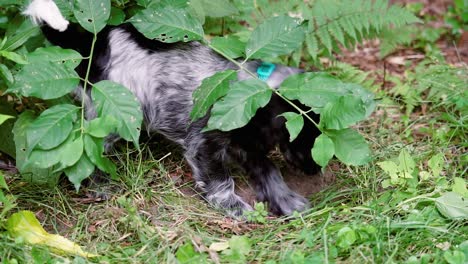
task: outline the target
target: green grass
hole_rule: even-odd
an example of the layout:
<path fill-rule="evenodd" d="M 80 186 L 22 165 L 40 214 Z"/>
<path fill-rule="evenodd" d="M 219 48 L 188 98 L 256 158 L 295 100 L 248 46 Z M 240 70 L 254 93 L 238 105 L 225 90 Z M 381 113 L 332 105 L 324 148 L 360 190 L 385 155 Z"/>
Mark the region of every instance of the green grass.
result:
<path fill-rule="evenodd" d="M 451 179 L 455 176 L 462 177 L 464 165 L 460 163 L 464 154 L 457 137 L 450 140 L 434 140 L 433 134 L 414 139 L 414 134 L 421 125 L 428 125 L 434 117 L 410 117 L 411 127 L 399 122 L 399 116 L 394 108 L 382 106 L 369 122 L 361 126 L 360 130 L 373 145 L 375 160 L 368 165 L 359 167 L 347 167 L 336 163 L 332 165 L 336 180 L 321 191 L 310 196 L 312 208 L 303 214 L 288 218 L 267 217 L 264 224 L 233 221 L 206 204 L 195 192 L 186 192 L 193 185 L 187 177 L 177 178 L 189 171 L 178 153 L 167 155 L 170 149 L 157 143 L 146 146 L 142 154 L 126 151 L 113 157 L 120 165 L 120 178 L 113 183 L 113 197 L 108 201 L 87 203 L 82 193 L 76 195 L 72 186 L 64 181 L 57 187 L 51 189 L 31 185 L 16 178 L 10 178 L 9 187 L 17 199 L 17 205 L 13 211 L 24 209 L 34 211 L 48 232 L 60 234 L 80 244 L 88 251 L 99 254 L 97 258 L 64 257 L 41 247 L 33 247 L 12 239 L 4 232 L 0 238 L 1 258 L 4 263 L 40 263 L 70 260 L 76 263 L 92 262 L 99 263 L 154 263 L 199 262 L 242 263 L 246 262 L 269 263 L 406 263 L 444 263 L 451 253 L 463 250 L 458 246 L 468 239 L 468 222 L 450 220 L 442 216 L 431 201 L 424 199 L 426 194 L 450 189 Z M 413 193 L 402 186 L 383 189 L 381 182 L 389 177 L 375 163 L 397 157 L 403 147 L 409 151 L 420 169 L 426 169 L 425 161 L 437 153 L 444 153 L 447 159 L 443 169 L 444 176 L 419 183 Z M 221 251 L 208 250 L 211 244 L 220 242 L 230 247 Z"/>

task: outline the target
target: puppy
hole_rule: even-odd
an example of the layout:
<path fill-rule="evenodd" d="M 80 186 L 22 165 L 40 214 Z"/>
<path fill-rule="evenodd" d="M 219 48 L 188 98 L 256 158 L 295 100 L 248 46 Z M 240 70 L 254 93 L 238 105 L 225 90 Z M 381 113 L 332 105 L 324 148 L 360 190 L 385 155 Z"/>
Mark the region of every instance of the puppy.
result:
<path fill-rule="evenodd" d="M 320 133 L 310 122 L 305 122 L 303 130 L 293 142 L 289 142 L 289 135 L 285 125 L 285 119 L 278 116 L 285 112 L 297 112 L 290 105 L 274 95 L 268 105 L 260 109 L 246 126 L 227 132 L 217 131 L 201 132 L 207 123 L 210 114 L 194 122 L 190 120 L 189 114 L 192 108 L 192 93 L 201 84 L 202 80 L 220 71 L 231 69 L 238 70 L 237 66 L 198 42 L 169 44 L 147 39 L 130 24 L 114 27 L 108 27 L 99 33 L 94 53 L 90 79 L 92 83 L 104 80 L 109 80 L 125 85 L 141 102 L 146 131 L 160 133 L 183 148 L 186 161 L 190 166 L 197 186 L 202 192 L 209 203 L 224 210 L 230 215 L 236 217 L 241 216 L 244 211 L 253 209 L 234 192 L 234 182 L 229 172 L 228 164 L 234 162 L 241 166 L 254 182 L 257 200 L 266 202 L 271 212 L 278 215 L 288 215 L 295 211 L 302 211 L 308 207 L 308 200 L 290 189 L 285 183 L 279 170 L 267 156 L 278 145 L 287 162 L 306 174 L 315 174 L 319 168 L 312 159 L 310 152 L 315 140 Z M 43 32 L 50 42 L 61 47 L 75 49 L 84 56 L 88 55 L 90 50 L 92 35 L 65 20 L 53 0 L 33 0 L 23 13 L 42 25 Z M 285 78 L 292 74 L 301 73 L 299 69 L 276 65 L 275 70 L 266 82 L 270 87 L 277 88 Z M 262 62 L 250 61 L 245 66 L 254 73 Z M 78 73 L 84 78 L 87 60 L 77 68 Z M 238 74 L 238 80 L 252 78 L 241 70 Z M 318 115 L 308 114 L 318 122 Z M 84 94 L 88 102 L 92 104 L 90 97 Z"/>

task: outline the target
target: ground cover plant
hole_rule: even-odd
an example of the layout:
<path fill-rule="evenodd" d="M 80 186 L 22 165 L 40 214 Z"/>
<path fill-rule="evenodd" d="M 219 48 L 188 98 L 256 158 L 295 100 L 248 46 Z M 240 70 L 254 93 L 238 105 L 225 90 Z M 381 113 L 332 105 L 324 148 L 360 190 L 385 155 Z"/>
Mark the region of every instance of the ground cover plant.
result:
<path fill-rule="evenodd" d="M 95 262 L 244 263 L 248 262 L 291 263 L 363 262 L 370 263 L 465 263 L 468 259 L 468 211 L 466 129 L 468 81 L 466 36 L 467 6 L 460 1 L 443 1 L 391 5 L 386 1 L 250 1 L 163 1 L 66 1 L 56 1 L 65 16 L 96 35 L 107 24 L 131 23 L 146 37 L 164 42 L 201 41 L 242 68 L 244 59 L 258 59 L 301 67 L 315 72 L 291 76 L 275 91 L 258 79 L 233 83 L 235 71 L 220 72 L 206 79 L 194 94 L 193 120 L 211 111 L 211 117 L 206 129 L 231 130 L 246 124 L 258 108 L 267 104 L 273 92 L 288 101 L 298 100 L 321 115 L 321 123 L 315 124 L 322 132 L 311 152 L 331 182 L 311 196 L 312 208 L 301 214 L 280 218 L 268 216 L 265 203 L 256 203 L 254 211 L 246 215 L 247 221 L 232 220 L 205 204 L 191 188 L 190 171 L 179 154 L 163 140 L 140 140 L 141 113 L 137 102 L 125 87 L 107 81 L 96 83 L 80 79 L 74 70 L 80 62 L 90 63 L 92 55 L 50 46 L 38 28 L 19 13 L 28 1 L 1 1 L 0 90 L 0 204 L 0 258 L 4 263 Z M 110 174 L 114 180 L 111 200 L 101 202 L 86 194 L 89 190 L 80 186 L 96 167 Z M 98 105 L 98 119 L 85 120 L 83 103 L 75 103 L 68 95 L 81 81 Z M 302 109 L 296 113 L 283 113 L 292 141 L 309 119 Z M 110 155 L 103 155 L 103 138 L 111 132 L 116 132 L 129 142 Z M 82 251 L 63 236 L 82 246 Z M 449 21 L 441 27 L 436 21 Z M 57 248 L 57 242 L 68 247 Z M 64 237 L 50 236 L 46 232 Z"/>

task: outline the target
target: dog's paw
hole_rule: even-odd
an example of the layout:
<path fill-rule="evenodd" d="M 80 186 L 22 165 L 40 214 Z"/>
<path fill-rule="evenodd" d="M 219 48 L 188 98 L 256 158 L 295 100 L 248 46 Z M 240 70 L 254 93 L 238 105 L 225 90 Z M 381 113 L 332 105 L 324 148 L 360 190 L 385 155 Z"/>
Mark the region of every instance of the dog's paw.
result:
<path fill-rule="evenodd" d="M 309 208 L 309 203 L 307 199 L 300 195 L 292 191 L 290 191 L 278 196 L 274 197 L 268 201 L 271 212 L 277 215 L 291 215 L 295 211 L 301 212 Z"/>

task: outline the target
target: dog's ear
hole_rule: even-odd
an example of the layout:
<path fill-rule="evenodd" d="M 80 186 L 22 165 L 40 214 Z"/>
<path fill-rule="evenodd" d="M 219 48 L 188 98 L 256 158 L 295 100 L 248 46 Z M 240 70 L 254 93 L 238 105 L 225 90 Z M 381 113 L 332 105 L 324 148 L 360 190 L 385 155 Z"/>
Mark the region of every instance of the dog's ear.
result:
<path fill-rule="evenodd" d="M 44 22 L 50 27 L 54 29 L 62 32 L 66 30 L 70 22 L 66 20 L 61 13 L 58 7 L 53 0 L 33 0 L 26 8 L 23 12 L 23 15 L 29 16 L 34 23 L 38 24 Z"/>

